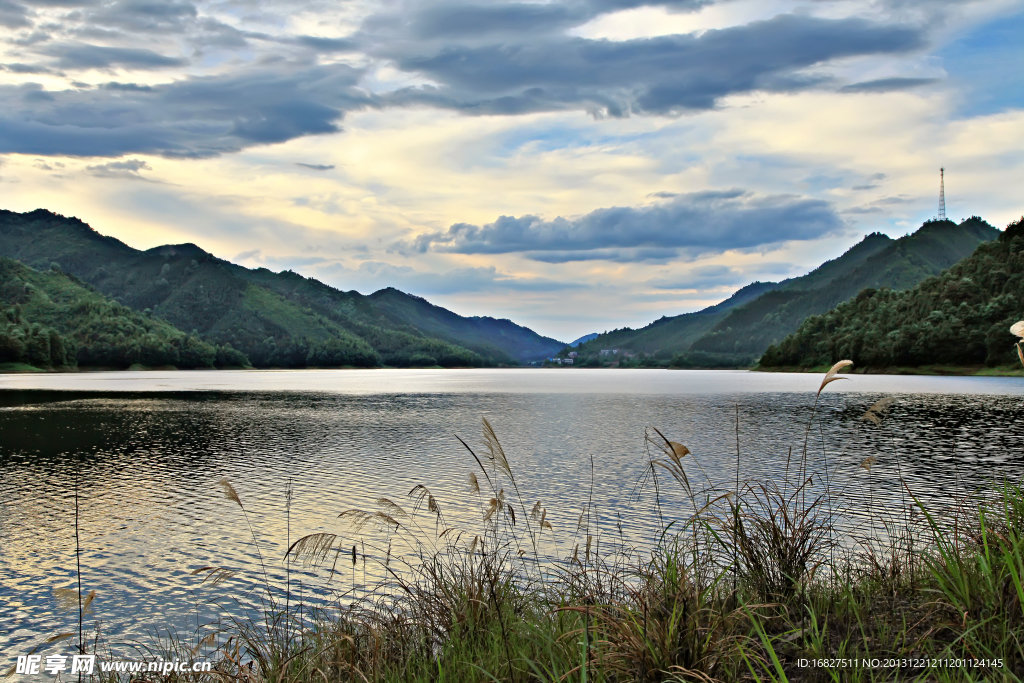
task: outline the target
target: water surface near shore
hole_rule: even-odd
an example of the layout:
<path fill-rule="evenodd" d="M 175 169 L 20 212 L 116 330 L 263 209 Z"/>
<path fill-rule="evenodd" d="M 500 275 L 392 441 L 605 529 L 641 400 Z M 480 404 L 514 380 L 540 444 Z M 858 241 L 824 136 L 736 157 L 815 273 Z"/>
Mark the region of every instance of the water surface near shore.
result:
<path fill-rule="evenodd" d="M 95 613 L 86 620 L 114 642 L 146 640 L 153 631 L 171 626 L 180 630 L 257 603 L 261 555 L 275 585 L 285 581 L 284 548 L 299 535 L 320 531 L 339 532 L 347 545 L 361 541 L 338 522 L 338 514 L 353 507 L 371 508 L 381 496 L 411 508 L 407 493 L 419 483 L 430 487 L 451 523 L 470 527 L 480 519 L 480 502 L 468 492 L 467 475 L 477 466 L 455 436 L 479 448 L 483 416 L 493 424 L 510 458 L 527 506 L 540 499 L 556 532 L 545 541 L 549 553 L 571 549 L 583 507 L 592 499 L 595 531 L 648 548 L 657 530 L 653 491 L 644 477 L 650 455 L 645 449 L 644 428 L 656 427 L 694 451 L 687 471 L 696 484 L 730 488 L 738 466 L 741 479 L 781 479 L 791 448 L 801 449 L 821 375 L 706 371 L 518 369 L 514 370 L 365 370 L 134 372 L 0 376 L 0 651 L 6 660 L 76 625 L 76 615 L 60 611 L 52 591 L 75 585 L 74 490 L 79 489 L 83 589 L 96 590 Z M 845 492 L 842 522 L 851 533 L 863 533 L 869 516 L 902 504 L 901 475 L 915 494 L 938 509 L 954 494 L 991 481 L 1016 480 L 1024 473 L 1024 380 L 1019 378 L 858 376 L 826 387 L 810 437 L 811 469 L 834 469 L 836 489 Z M 293 589 L 307 597 L 347 591 L 364 580 L 360 568 L 334 574 L 293 566 Z M 237 577 L 214 588 L 189 572 L 209 564 L 234 569 Z M 859 419 L 866 408 L 883 395 L 897 398 L 881 428 Z M 257 550 L 242 512 L 215 485 L 224 476 L 237 488 L 260 542 Z M 662 509 L 667 517 L 685 516 L 686 502 L 675 489 L 665 488 Z M 869 455 L 879 459 L 870 471 L 858 466 Z M 285 503 L 288 487 L 294 491 L 290 513 Z"/>

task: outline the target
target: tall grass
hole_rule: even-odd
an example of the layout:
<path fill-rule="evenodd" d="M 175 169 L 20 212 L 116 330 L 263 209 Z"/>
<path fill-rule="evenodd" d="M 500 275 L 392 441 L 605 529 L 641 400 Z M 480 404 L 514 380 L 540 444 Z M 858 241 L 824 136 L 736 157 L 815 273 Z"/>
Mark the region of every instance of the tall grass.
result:
<path fill-rule="evenodd" d="M 207 627 L 189 640 L 170 638 L 162 647 L 171 654 L 211 657 L 217 662 L 213 674 L 175 674 L 171 678 L 247 682 L 545 682 L 986 680 L 1019 682 L 1024 676 L 1024 489 L 1011 483 L 977 496 L 962 496 L 951 514 L 928 511 L 901 477 L 903 510 L 883 514 L 868 504 L 869 535 L 853 535 L 838 524 L 836 510 L 844 495 L 833 486 L 838 461 L 816 471 L 808 451 L 819 395 L 847 363 L 839 363 L 822 380 L 799 456 L 773 481 L 741 481 L 737 423 L 737 479 L 724 491 L 712 483 L 696 454 L 658 429 L 648 430 L 646 484 L 658 502 L 657 540 L 647 552 L 605 539 L 588 500 L 572 533 L 557 535 L 542 500 L 531 505 L 494 427 L 484 419 L 480 450 L 460 439 L 474 468 L 466 492 L 478 509 L 478 523 L 459 529 L 445 513 L 445 505 L 425 484 L 414 487 L 403 501 L 381 497 L 369 508 L 337 511 L 337 530 L 305 536 L 290 543 L 283 561 L 321 571 L 327 584 L 351 579 L 316 609 L 294 598 L 288 585 L 283 607 L 263 565 L 263 619 Z M 659 507 L 673 487 L 683 495 L 687 509 L 667 524 Z M 878 402 L 865 412 L 865 429 L 881 428 L 889 402 Z M 241 509 L 256 544 L 256 535 L 237 491 L 223 480 L 224 494 Z M 228 576 L 227 570 L 207 566 L 196 571 L 214 585 Z"/>

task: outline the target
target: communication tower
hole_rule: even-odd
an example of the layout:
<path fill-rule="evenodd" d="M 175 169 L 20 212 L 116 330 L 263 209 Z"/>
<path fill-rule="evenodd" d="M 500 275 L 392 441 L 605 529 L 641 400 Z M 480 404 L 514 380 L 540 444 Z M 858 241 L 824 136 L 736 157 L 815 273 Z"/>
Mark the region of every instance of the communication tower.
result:
<path fill-rule="evenodd" d="M 940 168 L 940 193 L 939 197 L 938 220 L 942 221 L 946 220 L 946 216 L 944 192 L 944 168 Z"/>

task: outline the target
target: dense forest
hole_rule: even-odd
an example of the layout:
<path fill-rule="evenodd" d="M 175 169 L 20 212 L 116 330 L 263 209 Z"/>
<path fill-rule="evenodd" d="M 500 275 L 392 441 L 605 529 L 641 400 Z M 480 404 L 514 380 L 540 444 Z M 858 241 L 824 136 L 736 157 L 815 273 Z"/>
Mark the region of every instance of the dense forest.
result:
<path fill-rule="evenodd" d="M 22 363 L 42 368 L 89 366 L 125 368 L 134 364 L 188 368 L 248 365 L 245 356 L 228 346 L 216 347 L 184 333 L 150 314 L 140 313 L 110 300 L 68 274 L 63 273 L 56 264 L 44 271 L 38 271 L 0 256 L 0 363 Z"/>
<path fill-rule="evenodd" d="M 972 253 L 979 244 L 997 238 L 999 231 L 978 217 L 972 217 L 958 224 L 951 221 L 929 221 L 912 234 L 894 240 L 881 233 L 872 233 L 837 258 L 826 262 L 805 275 L 775 283 L 756 282 L 741 289 L 726 301 L 698 312 L 661 319 L 639 330 L 623 329 L 605 333 L 575 349 L 564 349 L 560 356 L 577 351 L 576 364 L 591 367 L 614 365 L 621 367 L 739 367 L 753 365 L 767 348 L 798 328 L 808 316 L 823 313 L 867 287 L 907 289 L 936 274 Z"/>
<path fill-rule="evenodd" d="M 80 220 L 41 210 L 23 214 L 0 210 L 0 253 L 42 271 L 54 264 L 117 303 L 160 320 L 214 347 L 235 349 L 257 367 L 474 366 L 510 365 L 557 352 L 564 345 L 506 320 L 463 317 L 418 298 L 388 288 L 367 297 L 355 291 L 345 292 L 290 271 L 276 273 L 264 268 L 251 270 L 216 257 L 193 244 L 169 245 L 141 251 L 99 233 Z"/>
<path fill-rule="evenodd" d="M 863 369 L 933 365 L 1011 365 L 1017 362 L 1013 344 L 1018 340 L 1008 332 L 1011 325 L 1024 317 L 1024 218 L 1009 225 L 996 241 L 979 245 L 973 254 L 937 276 L 928 278 L 912 289 L 899 292 L 889 288 L 866 288 L 855 297 L 824 314 L 809 317 L 796 331 L 777 344 L 770 346 L 759 362 L 762 367 L 811 367 L 830 364 L 841 359 L 851 359 L 857 368 Z"/>

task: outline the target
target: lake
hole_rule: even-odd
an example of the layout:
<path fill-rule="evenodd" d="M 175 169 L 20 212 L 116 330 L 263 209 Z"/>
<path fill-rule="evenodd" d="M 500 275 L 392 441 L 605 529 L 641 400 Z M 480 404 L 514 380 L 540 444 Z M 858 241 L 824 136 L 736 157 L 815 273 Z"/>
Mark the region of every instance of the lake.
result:
<path fill-rule="evenodd" d="M 480 453 L 482 417 L 491 422 L 508 456 L 527 509 L 540 500 L 553 526 L 550 553 L 571 548 L 587 502 L 595 531 L 645 549 L 654 541 L 657 509 L 648 471 L 645 429 L 654 427 L 694 452 L 685 460 L 691 481 L 728 490 L 741 480 L 781 479 L 792 447 L 797 459 L 807 438 L 811 470 L 834 471 L 834 489 L 844 491 L 841 524 L 856 535 L 881 511 L 898 508 L 904 498 L 899 475 L 922 501 L 938 510 L 954 495 L 991 482 L 1018 481 L 1024 472 L 1024 380 L 1017 378 L 854 376 L 824 389 L 811 430 L 807 431 L 821 375 L 706 371 L 545 369 L 474 370 L 227 371 L 0 375 L 0 650 L 7 661 L 58 633 L 77 629 L 77 611 L 61 611 L 53 591 L 76 585 L 75 493 L 78 489 L 82 590 L 97 592 L 86 626 L 112 644 L 151 640 L 169 627 L 186 632 L 197 623 L 252 607 L 264 565 L 273 584 L 285 585 L 284 551 L 298 536 L 323 531 L 342 533 L 347 546 L 364 542 L 371 558 L 384 550 L 374 540 L 348 531 L 337 515 L 351 508 L 373 509 L 381 496 L 411 509 L 408 492 L 419 483 L 430 488 L 450 524 L 470 528 L 480 520 L 481 501 L 469 491 L 468 473 L 480 470 L 457 436 Z M 314 602 L 364 582 L 361 568 L 336 572 L 292 566 L 292 592 Z M 675 518 L 686 515 L 686 502 L 676 488 L 662 480 L 662 514 Z M 870 405 L 886 395 L 896 399 L 880 427 L 860 419 Z M 214 586 L 192 571 L 207 566 L 230 568 L 236 577 Z M 224 477 L 233 484 L 245 508 L 245 515 L 216 485 Z M 869 455 L 879 459 L 870 470 L 859 466 Z"/>

